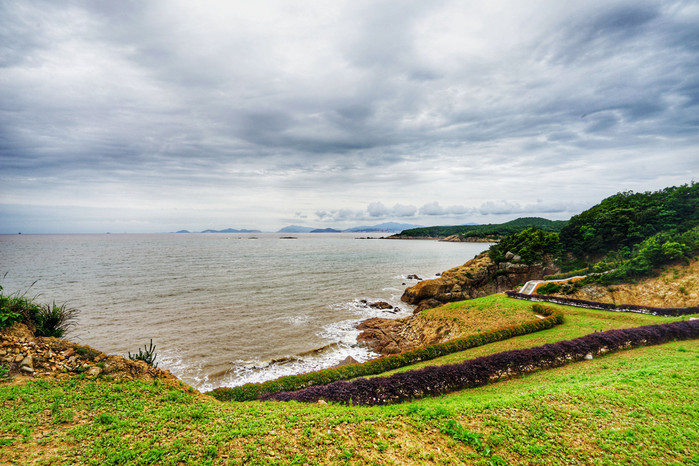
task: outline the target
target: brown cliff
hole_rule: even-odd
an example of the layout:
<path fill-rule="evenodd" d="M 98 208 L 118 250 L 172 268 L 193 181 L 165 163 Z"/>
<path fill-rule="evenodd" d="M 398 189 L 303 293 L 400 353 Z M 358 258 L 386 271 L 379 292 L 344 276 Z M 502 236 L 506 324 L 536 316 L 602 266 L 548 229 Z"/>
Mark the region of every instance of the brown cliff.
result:
<path fill-rule="evenodd" d="M 401 299 L 410 304 L 418 304 L 426 300 L 434 300 L 444 303 L 476 298 L 516 288 L 530 280 L 542 279 L 544 275 L 554 274 L 560 271 L 550 259 L 541 263 L 527 264 L 521 263 L 519 256 L 510 253 L 506 254 L 507 262 L 493 263 L 486 251 L 477 256 L 463 265 L 443 272 L 439 278 L 422 281 L 413 286 L 406 289 Z"/>
<path fill-rule="evenodd" d="M 594 284 L 587 285 L 571 294 L 556 294 L 555 296 L 616 304 L 633 304 L 656 307 L 689 307 L 699 305 L 699 261 L 694 260 L 687 264 L 676 264 L 669 266 L 657 276 L 643 279 L 635 283 L 627 283 L 605 286 Z"/>

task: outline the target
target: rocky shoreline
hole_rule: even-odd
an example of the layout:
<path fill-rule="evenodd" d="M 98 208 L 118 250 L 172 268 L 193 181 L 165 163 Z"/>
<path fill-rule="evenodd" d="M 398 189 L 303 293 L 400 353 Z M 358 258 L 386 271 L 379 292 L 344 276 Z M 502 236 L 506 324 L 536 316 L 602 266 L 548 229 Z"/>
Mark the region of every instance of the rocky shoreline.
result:
<path fill-rule="evenodd" d="M 447 270 L 434 279 L 419 280 L 417 284 L 407 288 L 401 297 L 402 301 L 415 306 L 414 315 L 403 318 L 373 318 L 362 321 L 356 328 L 361 331 L 358 342 L 381 354 L 393 354 L 423 346 L 447 341 L 458 333 L 458 327 L 453 321 L 420 319 L 419 314 L 424 310 L 441 306 L 446 303 L 482 297 L 492 294 L 514 289 L 530 280 L 542 279 L 544 275 L 558 273 L 559 270 L 550 259 L 540 263 L 524 264 L 519 256 L 509 252 L 505 256 L 505 262 L 494 263 L 486 250 L 463 265 Z"/>
<path fill-rule="evenodd" d="M 162 380 L 175 384 L 183 383 L 168 371 L 155 368 L 142 361 L 135 361 L 116 355 L 108 355 L 98 350 L 62 339 L 50 337 L 36 337 L 26 325 L 19 323 L 0 331 L 0 362 L 8 367 L 10 377 L 66 378 L 79 374 L 84 374 L 88 377 L 108 376 L 116 380 Z"/>

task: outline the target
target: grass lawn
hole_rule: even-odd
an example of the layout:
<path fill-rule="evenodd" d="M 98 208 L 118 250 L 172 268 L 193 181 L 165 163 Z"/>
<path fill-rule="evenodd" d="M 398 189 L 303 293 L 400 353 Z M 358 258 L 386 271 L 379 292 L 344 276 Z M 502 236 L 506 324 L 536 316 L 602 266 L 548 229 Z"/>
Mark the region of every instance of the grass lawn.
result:
<path fill-rule="evenodd" d="M 699 341 L 693 340 L 630 350 L 457 393 L 393 406 L 361 407 L 271 402 L 223 403 L 188 390 L 186 386 L 173 386 L 158 382 L 120 382 L 80 377 L 62 381 L 18 381 L 0 384 L 0 463 L 177 464 L 630 464 L 699 464 Z M 503 350 L 533 346 L 602 330 L 678 320 L 635 314 L 620 314 L 559 306 L 566 313 L 566 323 L 556 328 L 446 356 L 428 364 L 452 362 Z M 505 305 L 520 306 L 520 302 L 497 296 L 487 298 Z M 473 300 L 462 306 L 484 305 Z"/>
<path fill-rule="evenodd" d="M 522 323 L 536 319 L 533 311 L 531 302 L 514 302 L 510 299 L 503 299 L 503 295 L 492 295 L 487 297 L 464 302 L 446 304 L 436 308 L 428 309 L 419 314 L 419 318 L 427 320 L 451 321 L 457 324 L 459 331 L 453 338 L 471 335 Z M 466 306 L 466 302 L 472 303 Z"/>

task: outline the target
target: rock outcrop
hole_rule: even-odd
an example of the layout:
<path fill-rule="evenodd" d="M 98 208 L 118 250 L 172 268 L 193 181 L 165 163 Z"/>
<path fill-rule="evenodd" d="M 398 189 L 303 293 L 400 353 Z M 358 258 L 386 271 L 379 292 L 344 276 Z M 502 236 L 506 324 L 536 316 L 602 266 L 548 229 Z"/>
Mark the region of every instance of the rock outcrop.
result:
<path fill-rule="evenodd" d="M 11 376 L 18 376 L 48 378 L 62 378 L 84 373 L 90 378 L 103 374 L 119 380 L 130 380 L 137 379 L 148 380 L 161 379 L 174 384 L 180 382 L 170 372 L 152 367 L 142 361 L 135 361 L 116 355 L 108 355 L 90 347 L 51 337 L 36 337 L 27 326 L 21 323 L 16 323 L 12 327 L 0 330 L 0 363 L 6 365 Z"/>
<path fill-rule="evenodd" d="M 446 341 L 457 336 L 458 326 L 455 322 L 447 321 L 439 321 L 424 319 L 415 315 L 410 317 L 395 319 L 373 318 L 361 322 L 357 328 L 362 331 L 358 337 L 358 342 L 366 345 L 376 352 L 383 354 L 394 354 L 424 346 Z"/>
<path fill-rule="evenodd" d="M 444 303 L 476 298 L 516 288 L 527 281 L 541 279 L 546 275 L 558 273 L 560 270 L 549 260 L 541 263 L 527 264 L 521 263 L 521 257 L 511 253 L 506 254 L 506 262 L 494 263 L 485 251 L 463 265 L 443 272 L 439 278 L 422 281 L 413 286 L 406 289 L 401 299 L 410 304 L 418 305 L 427 300 L 434 300 Z M 433 307 L 434 301 L 427 305 Z"/>

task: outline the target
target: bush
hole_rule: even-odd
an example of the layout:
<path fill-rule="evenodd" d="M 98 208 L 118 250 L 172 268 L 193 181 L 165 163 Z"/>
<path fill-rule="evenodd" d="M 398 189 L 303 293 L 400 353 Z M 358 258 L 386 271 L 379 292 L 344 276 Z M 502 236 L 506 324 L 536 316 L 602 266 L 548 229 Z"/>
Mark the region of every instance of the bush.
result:
<path fill-rule="evenodd" d="M 68 329 L 73 326 L 79 310 L 67 306 L 67 304 L 58 305 L 54 302 L 49 305 L 39 305 L 32 298 L 28 298 L 23 294 L 6 295 L 2 293 L 2 288 L 0 285 L 0 329 L 10 326 L 18 322 L 26 324 L 37 336 L 60 337 L 64 336 Z"/>
<path fill-rule="evenodd" d="M 592 334 L 572 340 L 564 341 L 532 348 L 504 352 L 481 357 L 452 365 L 436 366 L 395 374 L 388 377 L 377 377 L 352 381 L 339 381 L 323 386 L 316 386 L 293 392 L 267 394 L 263 399 L 286 401 L 316 402 L 322 399 L 328 402 L 358 405 L 373 405 L 393 403 L 442 394 L 473 387 L 481 386 L 504 377 L 510 377 L 540 369 L 557 367 L 581 360 L 588 354 L 601 354 L 646 345 L 655 345 L 671 341 L 699 338 L 699 321 L 680 321 L 667 324 L 646 326 L 628 329 L 618 329 Z"/>
<path fill-rule="evenodd" d="M 536 304 L 532 306 L 534 312 L 548 317 L 474 335 L 420 348 L 394 355 L 386 356 L 372 360 L 362 364 L 354 364 L 297 375 L 283 377 L 262 383 L 249 383 L 242 386 L 229 388 L 223 387 L 214 390 L 209 394 L 222 401 L 250 401 L 266 394 L 284 391 L 290 391 L 337 381 L 370 375 L 374 375 L 423 361 L 429 360 L 449 354 L 501 340 L 550 328 L 563 322 L 563 315 L 555 309 Z"/>
<path fill-rule="evenodd" d="M 11 379 L 9 372 L 10 372 L 9 367 L 5 364 L 0 364 L 0 382 L 10 381 Z"/>
<path fill-rule="evenodd" d="M 48 304 L 40 307 L 36 314 L 34 323 L 36 328 L 35 333 L 38 336 L 53 337 L 59 338 L 63 337 L 70 327 L 74 326 L 74 321 L 79 311 L 74 308 L 69 308 L 66 304 L 58 305 L 54 302 L 50 305 Z"/>

